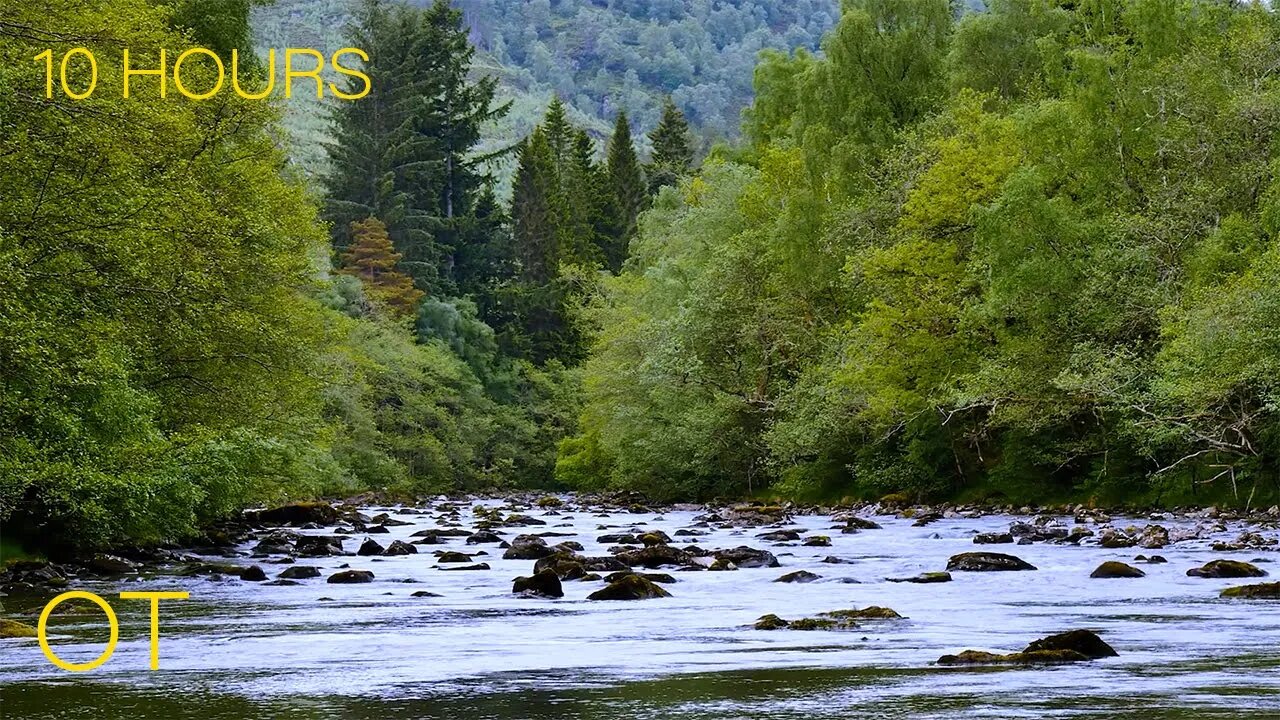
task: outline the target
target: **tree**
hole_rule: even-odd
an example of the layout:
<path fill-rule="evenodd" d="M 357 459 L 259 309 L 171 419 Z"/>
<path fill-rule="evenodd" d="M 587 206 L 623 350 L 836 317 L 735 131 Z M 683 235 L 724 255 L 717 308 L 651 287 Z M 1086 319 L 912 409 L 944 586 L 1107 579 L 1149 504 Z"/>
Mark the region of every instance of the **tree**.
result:
<path fill-rule="evenodd" d="M 611 211 L 616 214 L 617 222 L 609 238 L 609 244 L 604 249 L 607 267 L 616 274 L 620 271 L 629 251 L 629 245 L 637 230 L 637 219 L 647 202 L 645 181 L 633 142 L 627 112 L 619 111 L 607 151 L 606 170 L 610 191 Z"/>
<path fill-rule="evenodd" d="M 343 265 L 340 272 L 360 279 L 365 285 L 369 297 L 390 310 L 392 314 L 401 317 L 411 317 L 415 315 L 418 304 L 425 294 L 415 287 L 412 279 L 397 268 L 403 256 L 396 252 L 386 231 L 386 226 L 377 218 L 369 218 L 364 221 L 353 223 L 351 234 L 354 241 L 342 255 Z"/>
<path fill-rule="evenodd" d="M 675 185 L 690 172 L 695 158 L 687 119 L 669 95 L 664 102 L 659 125 L 648 135 L 653 144 L 653 152 L 648 170 L 650 194 L 656 194 L 658 190 L 665 186 Z"/>
<path fill-rule="evenodd" d="M 334 245 L 341 250 L 351 241 L 346 229 L 363 217 L 383 217 L 395 247 L 404 254 L 403 266 L 420 288 L 440 297 L 458 291 L 457 259 L 467 246 L 487 243 L 489 238 L 478 232 L 490 226 L 476 220 L 477 203 L 489 181 L 483 167 L 495 154 L 476 154 L 483 125 L 503 116 L 510 106 L 493 104 L 497 80 L 486 77 L 472 82 L 470 72 L 474 55 L 461 14 L 445 0 L 438 0 L 425 12 L 404 6 L 388 7 L 383 0 L 362 0 L 350 41 L 354 46 L 376 48 L 365 68 L 374 89 L 359 102 L 339 104 L 333 113 L 335 141 L 329 147 L 332 169 L 325 181 L 327 194 L 326 215 L 335 228 Z"/>

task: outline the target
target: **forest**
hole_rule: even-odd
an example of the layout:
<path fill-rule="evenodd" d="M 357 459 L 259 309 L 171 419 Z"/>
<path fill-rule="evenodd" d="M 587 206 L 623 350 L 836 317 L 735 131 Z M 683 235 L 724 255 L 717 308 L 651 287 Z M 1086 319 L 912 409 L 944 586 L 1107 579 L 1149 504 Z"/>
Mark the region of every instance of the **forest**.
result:
<path fill-rule="evenodd" d="M 43 49 L 97 44 L 249 51 L 259 2 L 111 0 L 87 10 L 71 0 L 0 10 L 0 127 L 0 519 L 6 538 L 86 547 L 182 539 L 245 507 L 303 498 L 534 488 L 639 491 L 659 500 L 765 496 L 814 501 L 901 495 L 972 501 L 1255 505 L 1280 495 L 1280 243 L 1280 21 L 1265 6 L 1207 0 L 994 0 L 980 13 L 943 0 L 846 0 L 827 28 L 815 9 L 784 3 L 693 3 L 724 19 L 696 26 L 755 57 L 763 28 L 806 28 L 756 60 L 752 92 L 736 88 L 713 110 L 698 109 L 706 91 L 624 94 L 608 49 L 578 54 L 565 18 L 600 17 L 601 3 L 555 3 L 543 26 L 472 3 L 416 5 L 360 0 L 345 26 L 344 44 L 378 49 L 366 65 L 374 92 L 325 111 L 324 164 L 310 176 L 288 161 L 283 107 L 226 96 L 201 104 L 156 95 L 49 101 L 31 58 Z M 524 64 L 555 92 L 516 143 L 493 141 L 515 108 L 499 74 L 483 72 L 493 56 Z M 626 18 L 656 22 L 695 70 L 646 80 L 659 89 L 719 76 L 723 64 L 677 43 L 676 4 L 608 2 Z M 475 27 L 475 16 L 510 19 L 511 27 Z M 749 96 L 738 133 L 724 125 Z M 121 74 L 104 54 L 103 78 Z"/>

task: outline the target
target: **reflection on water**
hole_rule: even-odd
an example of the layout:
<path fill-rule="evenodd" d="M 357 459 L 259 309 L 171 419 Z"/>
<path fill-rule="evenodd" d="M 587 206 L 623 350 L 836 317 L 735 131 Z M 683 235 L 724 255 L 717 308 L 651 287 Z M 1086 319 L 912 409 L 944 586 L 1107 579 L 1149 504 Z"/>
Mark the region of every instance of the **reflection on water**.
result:
<path fill-rule="evenodd" d="M 779 546 L 754 537 L 763 530 L 716 529 L 693 540 L 702 548 L 748 545 L 773 550 L 784 568 L 677 574 L 670 599 L 602 604 L 584 600 L 600 583 L 566 582 L 562 601 L 519 598 L 509 594 L 512 577 L 529 573 L 533 561 L 504 561 L 495 545 L 465 546 L 461 537 L 406 557 L 299 559 L 328 573 L 344 562 L 376 573 L 375 583 L 340 587 L 312 579 L 297 587 L 269 587 L 233 580 L 163 577 L 128 583 L 78 585 L 112 598 L 119 590 L 186 589 L 193 599 L 162 604 L 161 672 L 148 672 L 146 603 L 113 600 L 123 625 L 116 656 L 99 670 L 73 677 L 50 666 L 32 641 L 0 641 L 0 718 L 578 718 L 1051 717 L 1078 718 L 1280 718 L 1280 603 L 1222 601 L 1217 592 L 1240 581 L 1187 578 L 1185 570 L 1222 555 L 1209 550 L 1210 541 L 1238 535 L 1240 528 L 1160 550 L 1170 563 L 1143 567 L 1149 576 L 1132 580 L 1092 580 L 1088 573 L 1103 560 L 1131 560 L 1137 551 L 1041 544 L 987 548 L 1018 555 L 1040 568 L 1034 573 L 957 573 L 951 584 L 921 585 L 886 583 L 883 579 L 942 569 L 950 555 L 974 549 L 971 534 L 1005 528 L 1012 518 L 946 519 L 920 529 L 907 520 L 879 519 L 885 528 L 846 535 L 831 530 L 830 517 L 801 517 L 792 525 L 831 537 L 832 547 Z M 1118 658 L 1053 668 L 941 668 L 931 665 L 940 655 L 968 648 L 1013 651 L 1048 633 L 1079 627 L 1095 629 L 1122 654 Z M 693 512 L 600 517 L 589 511 L 546 517 L 548 526 L 510 530 L 570 532 L 589 555 L 607 554 L 597 535 L 635 526 L 673 531 L 693 525 Z M 748 625 L 766 612 L 790 618 L 871 604 L 893 607 L 909 620 L 867 623 L 853 632 L 756 631 Z M 60 615 L 53 624 L 60 656 L 77 663 L 97 656 L 106 635 L 98 613 Z M 429 552 L 438 548 L 488 552 L 489 572 L 439 572 Z M 383 544 L 437 524 L 425 513 L 377 539 Z M 801 569 L 824 576 L 819 582 L 799 585 L 773 583 L 780 574 Z M 5 598 L 8 612 L 34 610 L 40 603 Z M 410 597 L 418 589 L 441 594 L 435 598 Z M 845 564 L 822 563 L 826 555 L 845 559 Z M 1223 556 L 1259 560 L 1256 552 Z M 272 575 L 286 566 L 262 565 Z"/>

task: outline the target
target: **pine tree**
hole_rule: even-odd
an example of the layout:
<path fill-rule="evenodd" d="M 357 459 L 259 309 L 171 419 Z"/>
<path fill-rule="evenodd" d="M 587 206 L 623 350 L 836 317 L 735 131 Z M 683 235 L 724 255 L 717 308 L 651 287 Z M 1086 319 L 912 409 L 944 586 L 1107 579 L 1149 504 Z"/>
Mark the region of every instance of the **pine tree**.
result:
<path fill-rule="evenodd" d="M 658 126 L 649 136 L 653 144 L 653 151 L 649 171 L 649 188 L 651 194 L 656 194 L 661 187 L 678 184 L 681 179 L 689 174 L 693 164 L 694 156 L 688 122 L 669 95 L 665 100 L 661 118 Z"/>
<path fill-rule="evenodd" d="M 514 181 L 512 202 L 513 236 L 516 257 L 520 265 L 520 278 L 524 283 L 545 284 L 556 278 L 558 271 L 560 230 L 556 199 L 555 164 L 551 146 L 541 126 L 519 147 L 517 172 Z"/>
<path fill-rule="evenodd" d="M 339 104 L 333 114 L 336 142 L 329 147 L 332 170 L 325 183 L 328 197 L 326 215 L 335 229 L 334 244 L 341 249 L 350 241 L 344 230 L 361 217 L 376 216 L 385 219 L 393 243 L 406 256 L 403 265 L 419 286 L 441 297 L 457 292 L 456 263 L 461 245 L 488 242 L 468 231 L 480 226 L 473 217 L 478 197 L 490 181 L 482 167 L 492 156 L 475 156 L 482 124 L 506 114 L 509 105 L 493 106 L 497 80 L 487 77 L 474 82 L 469 76 L 474 53 L 461 15 L 445 0 L 438 0 L 425 11 L 403 6 L 388 7 L 383 0 L 364 0 L 358 11 L 351 42 L 357 47 L 376 48 L 365 68 L 372 81 L 372 91 L 359 102 Z"/>
<path fill-rule="evenodd" d="M 394 315 L 402 317 L 413 317 L 424 294 L 415 287 L 412 279 L 397 267 L 403 255 L 396 252 L 384 223 L 374 217 L 351 224 L 352 243 L 342 257 L 343 267 L 338 272 L 359 278 L 364 284 L 369 299 L 386 308 Z"/>
<path fill-rule="evenodd" d="M 608 145 L 606 171 L 610 193 L 608 197 L 611 214 L 616 220 L 604 248 L 606 264 L 613 273 L 619 272 L 628 255 L 630 242 L 637 232 L 637 219 L 647 202 L 645 181 L 634 146 L 627 114 L 621 110 L 616 120 L 614 132 Z"/>

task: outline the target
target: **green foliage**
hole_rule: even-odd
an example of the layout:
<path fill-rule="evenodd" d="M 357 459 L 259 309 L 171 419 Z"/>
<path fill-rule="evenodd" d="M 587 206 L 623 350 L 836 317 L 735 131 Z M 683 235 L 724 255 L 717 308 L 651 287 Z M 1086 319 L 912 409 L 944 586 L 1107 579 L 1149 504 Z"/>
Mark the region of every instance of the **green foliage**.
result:
<path fill-rule="evenodd" d="M 664 103 L 661 118 L 658 125 L 649 136 L 653 146 L 652 159 L 647 169 L 650 193 L 655 194 L 663 187 L 675 185 L 691 171 L 694 159 L 694 151 L 691 145 L 691 137 L 688 123 L 683 114 L 669 96 Z"/>
<path fill-rule="evenodd" d="M 244 504 L 305 490 L 326 470 L 312 451 L 319 394 L 316 357 L 324 341 L 323 311 L 306 297 L 316 273 L 313 259 L 324 236 L 302 191 L 279 175 L 283 161 L 267 129 L 276 117 L 271 106 L 228 98 L 215 104 L 158 98 L 158 87 L 137 83 L 129 101 L 100 90 L 85 102 L 43 101 L 43 79 L 29 71 L 31 58 L 56 36 L 55 53 L 65 46 L 165 48 L 174 56 L 192 42 L 172 31 L 168 11 L 141 0 L 121 0 L 88 8 L 81 3 L 55 2 L 9 8 L 0 31 L 0 80 L 8 89 L 0 106 L 0 373 L 0 519 L 8 533 L 40 538 L 47 545 L 95 544 L 129 538 L 144 541 L 172 538 Z M 120 86 L 121 70 L 117 53 L 98 52 L 100 87 Z M 42 28 L 40 36 L 15 29 Z"/>
<path fill-rule="evenodd" d="M 1230 499 L 1243 504 L 1277 494 L 1280 430 L 1275 379 L 1280 368 L 1276 150 L 1280 119 L 1274 64 L 1280 44 L 1280 20 L 1266 8 L 1205 1 L 1062 4 L 1007 0 L 959 17 L 938 0 L 851 0 L 820 56 L 765 54 L 757 70 L 757 102 L 744 116 L 751 147 L 732 155 L 749 168 L 715 162 L 676 192 L 664 191 L 632 245 L 636 256 L 599 303 L 600 340 L 585 366 L 582 434 L 562 445 L 561 478 L 585 486 L 628 486 L 683 496 L 746 490 L 774 481 L 786 492 L 873 495 L 886 492 L 1035 499 Z"/>

